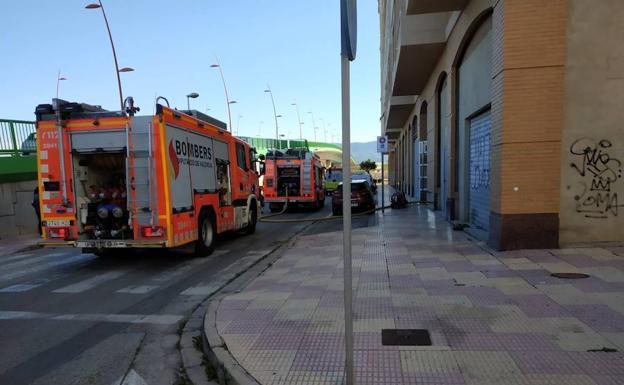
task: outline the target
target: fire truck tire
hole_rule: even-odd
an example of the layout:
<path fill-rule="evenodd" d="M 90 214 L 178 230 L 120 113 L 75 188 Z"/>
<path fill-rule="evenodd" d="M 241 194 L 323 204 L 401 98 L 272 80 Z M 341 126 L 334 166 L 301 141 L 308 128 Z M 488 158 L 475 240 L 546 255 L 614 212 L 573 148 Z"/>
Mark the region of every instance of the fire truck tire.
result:
<path fill-rule="evenodd" d="M 195 245 L 195 256 L 200 257 L 204 257 L 210 255 L 214 250 L 215 246 L 215 242 L 216 232 L 215 223 L 213 215 L 209 212 L 205 212 L 200 215 L 198 223 L 198 231 L 199 229 L 198 239 Z"/>
<path fill-rule="evenodd" d="M 252 234 L 255 232 L 257 223 L 257 205 L 255 201 L 252 201 L 252 205 L 250 209 L 250 216 L 248 225 L 246 226 L 244 230 L 245 234 Z"/>

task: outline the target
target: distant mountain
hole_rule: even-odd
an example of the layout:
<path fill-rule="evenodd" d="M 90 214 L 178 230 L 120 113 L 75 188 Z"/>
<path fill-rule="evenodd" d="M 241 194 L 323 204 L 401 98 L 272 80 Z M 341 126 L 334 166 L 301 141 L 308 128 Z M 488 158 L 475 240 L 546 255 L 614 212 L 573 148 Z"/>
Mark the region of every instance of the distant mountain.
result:
<path fill-rule="evenodd" d="M 351 156 L 359 163 L 368 159 L 376 161 L 380 161 L 380 156 L 377 152 L 376 141 L 369 142 L 351 142 Z"/>

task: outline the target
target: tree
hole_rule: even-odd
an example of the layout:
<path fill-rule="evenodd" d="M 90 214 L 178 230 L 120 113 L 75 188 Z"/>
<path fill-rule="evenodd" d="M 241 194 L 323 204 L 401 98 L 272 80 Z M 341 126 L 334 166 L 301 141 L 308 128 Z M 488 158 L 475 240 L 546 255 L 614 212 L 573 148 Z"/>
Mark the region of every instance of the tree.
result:
<path fill-rule="evenodd" d="M 368 173 L 370 173 L 370 171 L 374 170 L 378 167 L 377 166 L 376 162 L 370 159 L 367 159 L 359 164 L 360 169 L 365 171 Z"/>

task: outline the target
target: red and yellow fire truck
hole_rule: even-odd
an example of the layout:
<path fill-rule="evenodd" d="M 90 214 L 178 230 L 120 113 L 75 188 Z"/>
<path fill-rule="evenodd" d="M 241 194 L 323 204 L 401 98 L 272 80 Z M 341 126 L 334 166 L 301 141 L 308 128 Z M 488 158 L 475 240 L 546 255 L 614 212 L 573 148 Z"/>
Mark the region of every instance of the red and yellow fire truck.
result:
<path fill-rule="evenodd" d="M 264 201 L 269 204 L 269 209 L 273 212 L 282 210 L 285 204 L 296 206 L 305 206 L 311 208 L 318 209 L 324 206 L 325 199 L 324 178 L 324 169 L 319 156 L 305 148 L 293 148 L 285 150 L 271 150 L 267 153 L 265 161 L 265 173 L 263 181 Z"/>
<path fill-rule="evenodd" d="M 260 211 L 258 198 L 259 190 L 255 150 L 246 143 L 231 135 L 224 123 L 196 111 L 179 111 L 157 103 L 155 115 L 137 116 L 131 99 L 130 106 L 123 112 L 106 111 L 99 107 L 54 99 L 52 104 L 39 105 L 36 110 L 38 177 L 43 238 L 42 245 L 68 245 L 82 248 L 97 254 L 104 254 L 114 248 L 176 247 L 193 243 L 196 255 L 203 256 L 213 252 L 216 234 L 236 230 L 254 232 Z"/>

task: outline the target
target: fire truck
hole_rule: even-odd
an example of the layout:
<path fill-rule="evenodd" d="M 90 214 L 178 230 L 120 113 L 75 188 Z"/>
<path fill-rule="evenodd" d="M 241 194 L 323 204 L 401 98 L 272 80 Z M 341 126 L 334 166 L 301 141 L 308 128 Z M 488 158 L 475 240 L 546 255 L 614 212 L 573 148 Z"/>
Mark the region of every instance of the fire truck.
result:
<path fill-rule="evenodd" d="M 269 150 L 266 155 L 265 162 L 265 172 L 263 183 L 264 200 L 269 206 L 270 212 L 276 212 L 282 210 L 285 204 L 296 206 L 304 206 L 309 208 L 318 209 L 324 206 L 325 199 L 324 176 L 324 168 L 318 155 L 306 148 L 293 148 L 284 150 Z"/>
<path fill-rule="evenodd" d="M 232 135 L 224 123 L 194 110 L 177 111 L 157 102 L 154 115 L 137 116 L 132 98 L 126 98 L 126 111 L 106 111 L 100 107 L 54 99 L 52 104 L 40 104 L 36 109 L 38 179 L 43 238 L 41 243 L 45 246 L 71 245 L 103 256 L 119 248 L 170 248 L 193 245 L 196 256 L 206 256 L 214 250 L 216 234 L 231 231 L 254 232 L 260 212 L 256 150 Z"/>

